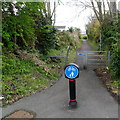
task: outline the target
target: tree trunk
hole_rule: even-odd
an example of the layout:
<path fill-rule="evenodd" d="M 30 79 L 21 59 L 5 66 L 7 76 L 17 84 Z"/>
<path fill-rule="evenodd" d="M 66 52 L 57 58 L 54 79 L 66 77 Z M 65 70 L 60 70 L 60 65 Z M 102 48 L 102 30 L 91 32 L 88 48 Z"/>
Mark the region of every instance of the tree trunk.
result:
<path fill-rule="evenodd" d="M 116 18 L 117 13 L 116 2 L 110 2 L 110 6 L 113 19 L 115 16 Z"/>

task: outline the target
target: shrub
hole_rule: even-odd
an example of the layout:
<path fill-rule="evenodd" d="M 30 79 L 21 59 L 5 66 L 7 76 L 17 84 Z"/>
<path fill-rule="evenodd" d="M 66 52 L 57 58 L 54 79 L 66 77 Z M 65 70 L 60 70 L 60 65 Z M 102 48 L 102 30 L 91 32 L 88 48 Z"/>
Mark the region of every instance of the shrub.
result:
<path fill-rule="evenodd" d="M 83 39 L 87 39 L 87 36 L 83 36 Z"/>
<path fill-rule="evenodd" d="M 120 68 L 120 49 L 119 38 L 117 43 L 113 45 L 113 51 L 111 55 L 111 67 L 110 65 L 112 75 L 115 77 L 120 78 L 119 74 Z"/>

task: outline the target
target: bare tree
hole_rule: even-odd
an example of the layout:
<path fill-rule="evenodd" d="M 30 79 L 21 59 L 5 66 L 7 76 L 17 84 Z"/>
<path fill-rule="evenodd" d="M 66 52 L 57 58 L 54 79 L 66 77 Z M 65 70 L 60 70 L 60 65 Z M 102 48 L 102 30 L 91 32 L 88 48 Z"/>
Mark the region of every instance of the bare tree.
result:
<path fill-rule="evenodd" d="M 86 2 L 79 1 L 79 2 L 83 8 L 84 5 L 84 9 L 88 8 L 92 8 L 95 14 L 95 15 L 100 23 L 101 25 L 103 22 L 103 21 L 106 17 L 106 13 L 108 13 L 110 18 L 110 20 L 114 20 L 113 19 L 116 15 L 116 10 L 117 12 L 116 7 L 116 1 L 112 2 L 114 1 L 108 0 L 89 0 L 89 2 L 87 1 L 88 2 L 84 1 Z M 108 11 L 107 9 L 108 7 Z"/>
<path fill-rule="evenodd" d="M 115 16 L 116 18 L 117 13 L 116 2 L 110 2 L 110 6 L 113 19 Z"/>
<path fill-rule="evenodd" d="M 51 16 L 51 11 L 50 2 L 47 2 L 47 5 L 48 15 Z"/>
<path fill-rule="evenodd" d="M 56 9 L 59 4 L 60 4 L 60 0 L 56 1 L 52 2 L 53 1 L 46 2 L 47 4 L 48 16 L 52 18 L 53 18 L 53 27 L 55 25 L 56 19 Z M 52 9 L 52 7 L 53 7 L 53 8 Z"/>

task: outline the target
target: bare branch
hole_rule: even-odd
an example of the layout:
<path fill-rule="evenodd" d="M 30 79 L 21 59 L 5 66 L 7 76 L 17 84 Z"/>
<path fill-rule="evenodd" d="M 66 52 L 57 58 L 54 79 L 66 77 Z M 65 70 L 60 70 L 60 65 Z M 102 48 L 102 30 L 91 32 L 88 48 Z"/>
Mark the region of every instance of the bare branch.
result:
<path fill-rule="evenodd" d="M 100 23 L 101 24 L 102 24 L 101 19 L 100 21 L 99 15 L 95 7 L 93 0 L 91 0 L 91 5 L 92 3 L 93 10 L 97 18 Z"/>
<path fill-rule="evenodd" d="M 105 1 L 103 0 L 103 6 L 104 18 L 105 16 Z"/>
<path fill-rule="evenodd" d="M 107 5 L 108 3 L 109 12 L 112 19 L 112 12 L 110 6 L 110 2 L 107 0 Z"/>
<path fill-rule="evenodd" d="M 102 8 L 102 3 L 101 2 L 97 2 L 97 4 L 99 12 L 99 17 L 102 23 L 103 19 Z"/>

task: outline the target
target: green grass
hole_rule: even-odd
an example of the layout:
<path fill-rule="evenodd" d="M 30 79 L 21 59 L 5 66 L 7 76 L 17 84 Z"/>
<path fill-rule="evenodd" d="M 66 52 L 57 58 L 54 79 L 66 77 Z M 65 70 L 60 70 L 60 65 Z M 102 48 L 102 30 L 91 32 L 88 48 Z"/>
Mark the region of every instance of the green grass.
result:
<path fill-rule="evenodd" d="M 80 49 L 82 45 L 82 37 L 81 40 L 80 38 L 78 42 L 75 42 L 75 45 L 77 49 Z"/>
<path fill-rule="evenodd" d="M 116 79 L 118 80 L 114 80 L 111 85 L 114 86 L 120 86 L 120 79 Z"/>
<path fill-rule="evenodd" d="M 92 47 L 93 49 L 97 51 L 98 49 L 98 44 L 93 41 L 88 40 L 88 42 Z"/>
<path fill-rule="evenodd" d="M 43 65 L 36 65 L 30 58 L 28 59 L 23 59 L 19 56 L 16 56 L 16 55 L 12 53 L 7 53 L 9 54 L 2 54 L 2 94 L 4 96 L 3 105 L 12 103 L 8 101 L 14 101 L 15 98 L 19 98 L 21 96 L 28 96 L 31 94 L 37 92 L 35 91 L 40 91 L 49 87 L 54 84 L 59 77 L 59 76 L 58 72 L 64 70 L 63 68 L 65 64 L 65 58 L 57 58 L 53 60 L 52 60 L 48 57 L 40 55 L 40 58 L 46 63 Z M 48 56 L 66 56 L 67 48 L 62 48 L 58 50 L 54 49 L 53 49 L 49 52 Z M 68 61 L 69 59 L 68 63 L 74 62 L 76 56 L 76 52 L 74 48 L 72 47 L 71 47 L 69 52 Z"/>
<path fill-rule="evenodd" d="M 66 48 L 62 48 L 58 50 L 52 49 L 49 53 L 48 55 L 51 56 L 66 56 L 67 52 L 67 46 Z M 68 63 L 74 62 L 74 61 L 76 57 L 76 51 L 74 47 L 72 46 L 70 46 L 70 48 L 68 56 Z M 59 68 L 59 65 L 64 65 L 65 63 L 65 58 L 60 58 L 62 57 L 58 58 L 60 60 L 57 60 L 61 62 L 56 63 L 58 66 Z M 57 59 L 57 58 L 56 57 L 56 59 Z"/>
<path fill-rule="evenodd" d="M 36 50 L 29 50 L 29 53 L 35 54 L 35 52 L 38 56 L 39 53 L 39 57 L 37 56 L 34 60 L 32 59 L 33 55 L 30 59 L 30 57 L 27 56 L 23 57 L 22 51 L 18 51 L 21 52 L 21 56 L 20 53 L 18 56 L 10 52 L 6 53 L 7 54 L 2 54 L 2 94 L 4 98 L 3 103 L 4 104 L 9 104 L 13 103 L 11 101 L 15 102 L 14 101 L 14 98 L 18 98 L 17 100 L 22 97 L 24 96 L 28 96 L 31 94 L 49 87 L 54 84 L 59 77 L 59 75 L 58 73 L 64 70 L 65 60 L 65 58 L 54 58 L 52 59 L 48 57 L 47 56 L 66 56 L 67 50 L 67 46 L 70 46 L 70 50 L 68 58 L 68 63 L 74 62 L 74 61 L 76 57 L 76 52 L 74 47 L 76 44 L 77 48 L 80 48 L 81 44 L 78 44 L 74 39 L 73 35 L 67 32 L 61 32 L 56 39 L 57 39 L 57 45 L 56 49 L 51 49 L 46 57 L 41 54 Z M 29 58 L 27 59 L 26 59 L 27 57 Z M 38 60 L 40 59 L 41 61 Z M 42 63 L 43 61 L 43 65 Z M 39 64 L 40 62 L 40 66 Z"/>
<path fill-rule="evenodd" d="M 68 64 L 71 63 L 73 63 L 75 61 L 76 57 L 76 51 L 73 47 L 72 49 L 70 49 L 68 57 Z"/>
<path fill-rule="evenodd" d="M 52 85 L 57 80 L 59 76 L 58 73 L 50 68 L 48 70 L 48 66 L 47 65 L 39 66 L 34 64 L 30 59 L 24 60 L 23 60 L 15 55 L 11 53 L 7 54 L 3 54 L 2 56 L 3 58 L 2 67 L 2 73 L 3 71 L 2 78 L 2 95 L 3 95 L 5 99 L 4 98 L 3 104 L 6 104 L 6 100 L 7 101 L 13 100 L 15 97 L 19 97 L 20 95 L 27 96 L 35 92 L 36 91 L 40 91 Z"/>
<path fill-rule="evenodd" d="M 13 76 L 17 74 L 22 75 L 32 72 L 35 66 L 32 62 L 31 60 L 21 60 L 18 58 L 13 54 L 3 54 L 2 57 L 2 69 L 3 77 L 11 75 L 9 76 Z"/>

